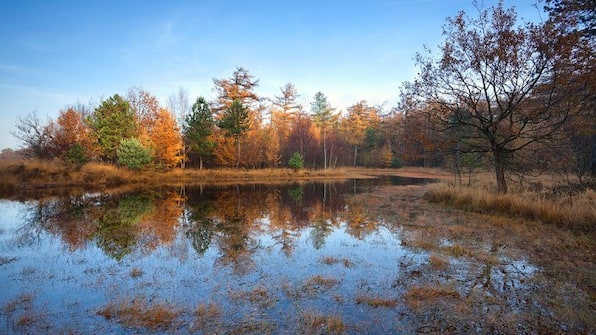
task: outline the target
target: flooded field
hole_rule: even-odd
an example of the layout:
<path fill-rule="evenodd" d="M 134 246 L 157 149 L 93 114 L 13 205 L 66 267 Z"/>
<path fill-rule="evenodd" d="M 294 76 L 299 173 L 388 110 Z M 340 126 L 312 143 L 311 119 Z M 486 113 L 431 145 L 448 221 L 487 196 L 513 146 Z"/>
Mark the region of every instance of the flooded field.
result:
<path fill-rule="evenodd" d="M 187 186 L 107 194 L 89 194 L 24 202 L 0 201 L 0 321 L 0 333 L 105 334 L 228 334 L 427 333 L 594 333 L 594 259 L 590 237 L 566 236 L 534 223 L 521 230 L 519 222 L 460 212 L 431 205 L 420 198 L 425 180 L 394 178 L 286 185 Z M 584 243 L 589 253 L 579 260 L 572 245 L 568 257 L 555 248 L 568 239 Z M 538 242 L 530 236 L 537 229 L 546 237 Z"/>

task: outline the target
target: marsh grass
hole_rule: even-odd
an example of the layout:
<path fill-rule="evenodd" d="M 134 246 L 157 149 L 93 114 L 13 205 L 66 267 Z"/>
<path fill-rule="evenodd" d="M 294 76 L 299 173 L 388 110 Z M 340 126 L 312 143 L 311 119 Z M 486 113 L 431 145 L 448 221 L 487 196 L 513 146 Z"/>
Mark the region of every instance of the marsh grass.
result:
<path fill-rule="evenodd" d="M 173 306 L 163 303 L 155 303 L 147 301 L 145 298 L 137 298 L 133 299 L 125 299 L 115 302 L 111 302 L 106 306 L 99 310 L 98 314 L 109 320 L 114 319 L 125 326 L 133 328 L 142 328 L 152 330 L 167 330 L 175 328 L 176 322 L 180 314 Z"/>
<path fill-rule="evenodd" d="M 332 256 L 327 256 L 322 258 L 320 261 L 322 264 L 329 265 L 334 265 L 339 263 L 343 264 L 344 267 L 349 268 L 355 265 L 354 264 L 354 263 L 350 260 L 346 258 L 336 258 Z"/>
<path fill-rule="evenodd" d="M 312 294 L 319 292 L 325 291 L 331 289 L 340 283 L 338 279 L 330 277 L 324 277 L 319 275 L 315 275 L 310 277 L 306 280 L 302 286 L 302 290 L 307 293 Z"/>
<path fill-rule="evenodd" d="M 261 285 L 259 285 L 249 291 L 245 291 L 233 292 L 230 294 L 232 298 L 249 302 L 262 308 L 267 308 L 275 306 L 275 299 L 266 287 Z"/>
<path fill-rule="evenodd" d="M 194 314 L 195 320 L 194 327 L 190 330 L 194 331 L 199 330 L 206 334 L 214 334 L 223 332 L 219 329 L 223 327 L 223 322 L 222 317 L 224 314 L 223 310 L 221 306 L 213 302 L 207 303 L 200 303 L 195 309 Z"/>
<path fill-rule="evenodd" d="M 344 179 L 359 174 L 351 170 L 342 168 L 322 170 L 310 170 L 306 169 L 296 172 L 291 169 L 279 168 L 253 169 L 174 169 L 166 171 L 148 169 L 139 171 L 133 171 L 111 164 L 91 162 L 81 166 L 70 166 L 52 161 L 28 160 L 0 160 L 0 196 L 9 197 L 31 193 L 52 195 L 60 195 L 65 192 L 73 193 L 95 191 L 103 191 L 107 188 L 124 187 L 145 187 L 169 185 L 216 184 L 233 184 L 249 182 L 268 183 L 281 183 L 301 181 Z"/>
<path fill-rule="evenodd" d="M 431 185 L 423 197 L 432 202 L 445 204 L 463 210 L 489 214 L 497 214 L 518 217 L 528 220 L 535 220 L 545 223 L 582 231 L 593 231 L 596 224 L 596 191 L 589 189 L 577 194 L 554 197 L 547 197 L 543 194 L 527 192 L 519 193 L 498 194 L 485 188 L 457 188 L 444 183 Z"/>
<path fill-rule="evenodd" d="M 404 299 L 409 307 L 415 310 L 422 308 L 427 305 L 431 305 L 435 303 L 439 300 L 460 300 L 460 295 L 454 288 L 450 287 L 437 285 L 437 286 L 426 285 L 424 286 L 413 286 L 406 291 L 404 295 Z"/>
<path fill-rule="evenodd" d="M 334 315 L 324 315 L 318 312 L 306 311 L 301 314 L 298 321 L 298 334 L 341 334 L 346 332 L 348 328 L 341 317 Z"/>
<path fill-rule="evenodd" d="M 449 265 L 449 261 L 443 257 L 435 253 L 431 253 L 429 257 L 429 263 L 433 269 L 440 270 L 445 270 Z"/>

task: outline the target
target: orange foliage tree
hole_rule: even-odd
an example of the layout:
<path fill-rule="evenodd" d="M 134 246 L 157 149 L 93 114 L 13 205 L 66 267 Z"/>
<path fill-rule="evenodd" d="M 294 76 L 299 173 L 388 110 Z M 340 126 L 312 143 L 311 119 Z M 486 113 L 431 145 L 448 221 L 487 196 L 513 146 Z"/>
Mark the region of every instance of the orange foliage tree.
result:
<path fill-rule="evenodd" d="M 55 122 L 50 122 L 47 129 L 49 136 L 49 142 L 48 149 L 51 155 L 65 161 L 69 161 L 82 163 L 95 157 L 98 151 L 97 142 L 89 126 L 85 123 L 82 115 L 71 106 L 65 110 L 60 112 L 59 116 Z"/>
<path fill-rule="evenodd" d="M 148 135 L 153 148 L 155 160 L 165 168 L 171 168 L 175 167 L 181 163 L 183 159 L 182 152 L 183 146 L 182 137 L 179 128 L 173 115 L 166 108 L 160 108 L 155 116 L 151 129 L 148 131 Z"/>

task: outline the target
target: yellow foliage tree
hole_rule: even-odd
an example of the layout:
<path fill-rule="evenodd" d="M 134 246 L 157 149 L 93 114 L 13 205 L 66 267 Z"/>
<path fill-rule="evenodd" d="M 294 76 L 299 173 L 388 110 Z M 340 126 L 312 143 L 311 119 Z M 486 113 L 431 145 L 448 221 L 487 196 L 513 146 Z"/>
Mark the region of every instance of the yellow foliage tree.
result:
<path fill-rule="evenodd" d="M 154 119 L 146 130 L 146 135 L 150 141 L 150 146 L 153 148 L 155 160 L 165 168 L 173 168 L 180 164 L 183 158 L 182 154 L 183 144 L 181 135 L 174 116 L 166 108 L 160 108 L 157 112 Z"/>

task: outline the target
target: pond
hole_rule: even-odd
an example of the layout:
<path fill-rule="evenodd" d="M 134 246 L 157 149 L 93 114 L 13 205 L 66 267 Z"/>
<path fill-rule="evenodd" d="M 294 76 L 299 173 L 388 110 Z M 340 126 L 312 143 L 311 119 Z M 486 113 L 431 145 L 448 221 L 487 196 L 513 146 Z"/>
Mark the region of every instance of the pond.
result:
<path fill-rule="evenodd" d="M 432 301 L 437 297 L 465 304 L 464 295 L 470 296 L 469 287 L 497 296 L 502 295 L 511 310 L 525 308 L 520 302 L 531 288 L 526 282 L 540 270 L 522 257 L 487 266 L 476 266 L 459 255 L 451 239 L 442 237 L 436 246 L 455 252 L 445 257 L 419 247 L 422 241 L 415 242 L 398 214 L 392 220 L 368 213 L 361 207 L 362 201 L 380 185 L 421 184 L 429 181 L 394 177 L 333 183 L 312 183 L 289 185 L 180 186 L 118 193 L 90 194 L 23 202 L 0 200 L 0 281 L 5 284 L 0 292 L 1 313 L 0 333 L 136 334 L 141 333 L 213 334 L 276 333 L 370 333 L 374 334 L 422 332 L 432 316 L 416 313 L 418 301 Z M 427 285 L 426 271 L 431 265 L 440 270 L 445 263 L 458 266 L 447 275 L 433 275 L 434 284 Z M 468 319 L 469 324 L 460 329 L 487 331 Z M 450 330 L 448 323 L 433 330 Z M 401 217 L 411 219 L 416 216 L 409 212 Z M 493 308 L 489 303 L 477 307 L 481 309 Z"/>

